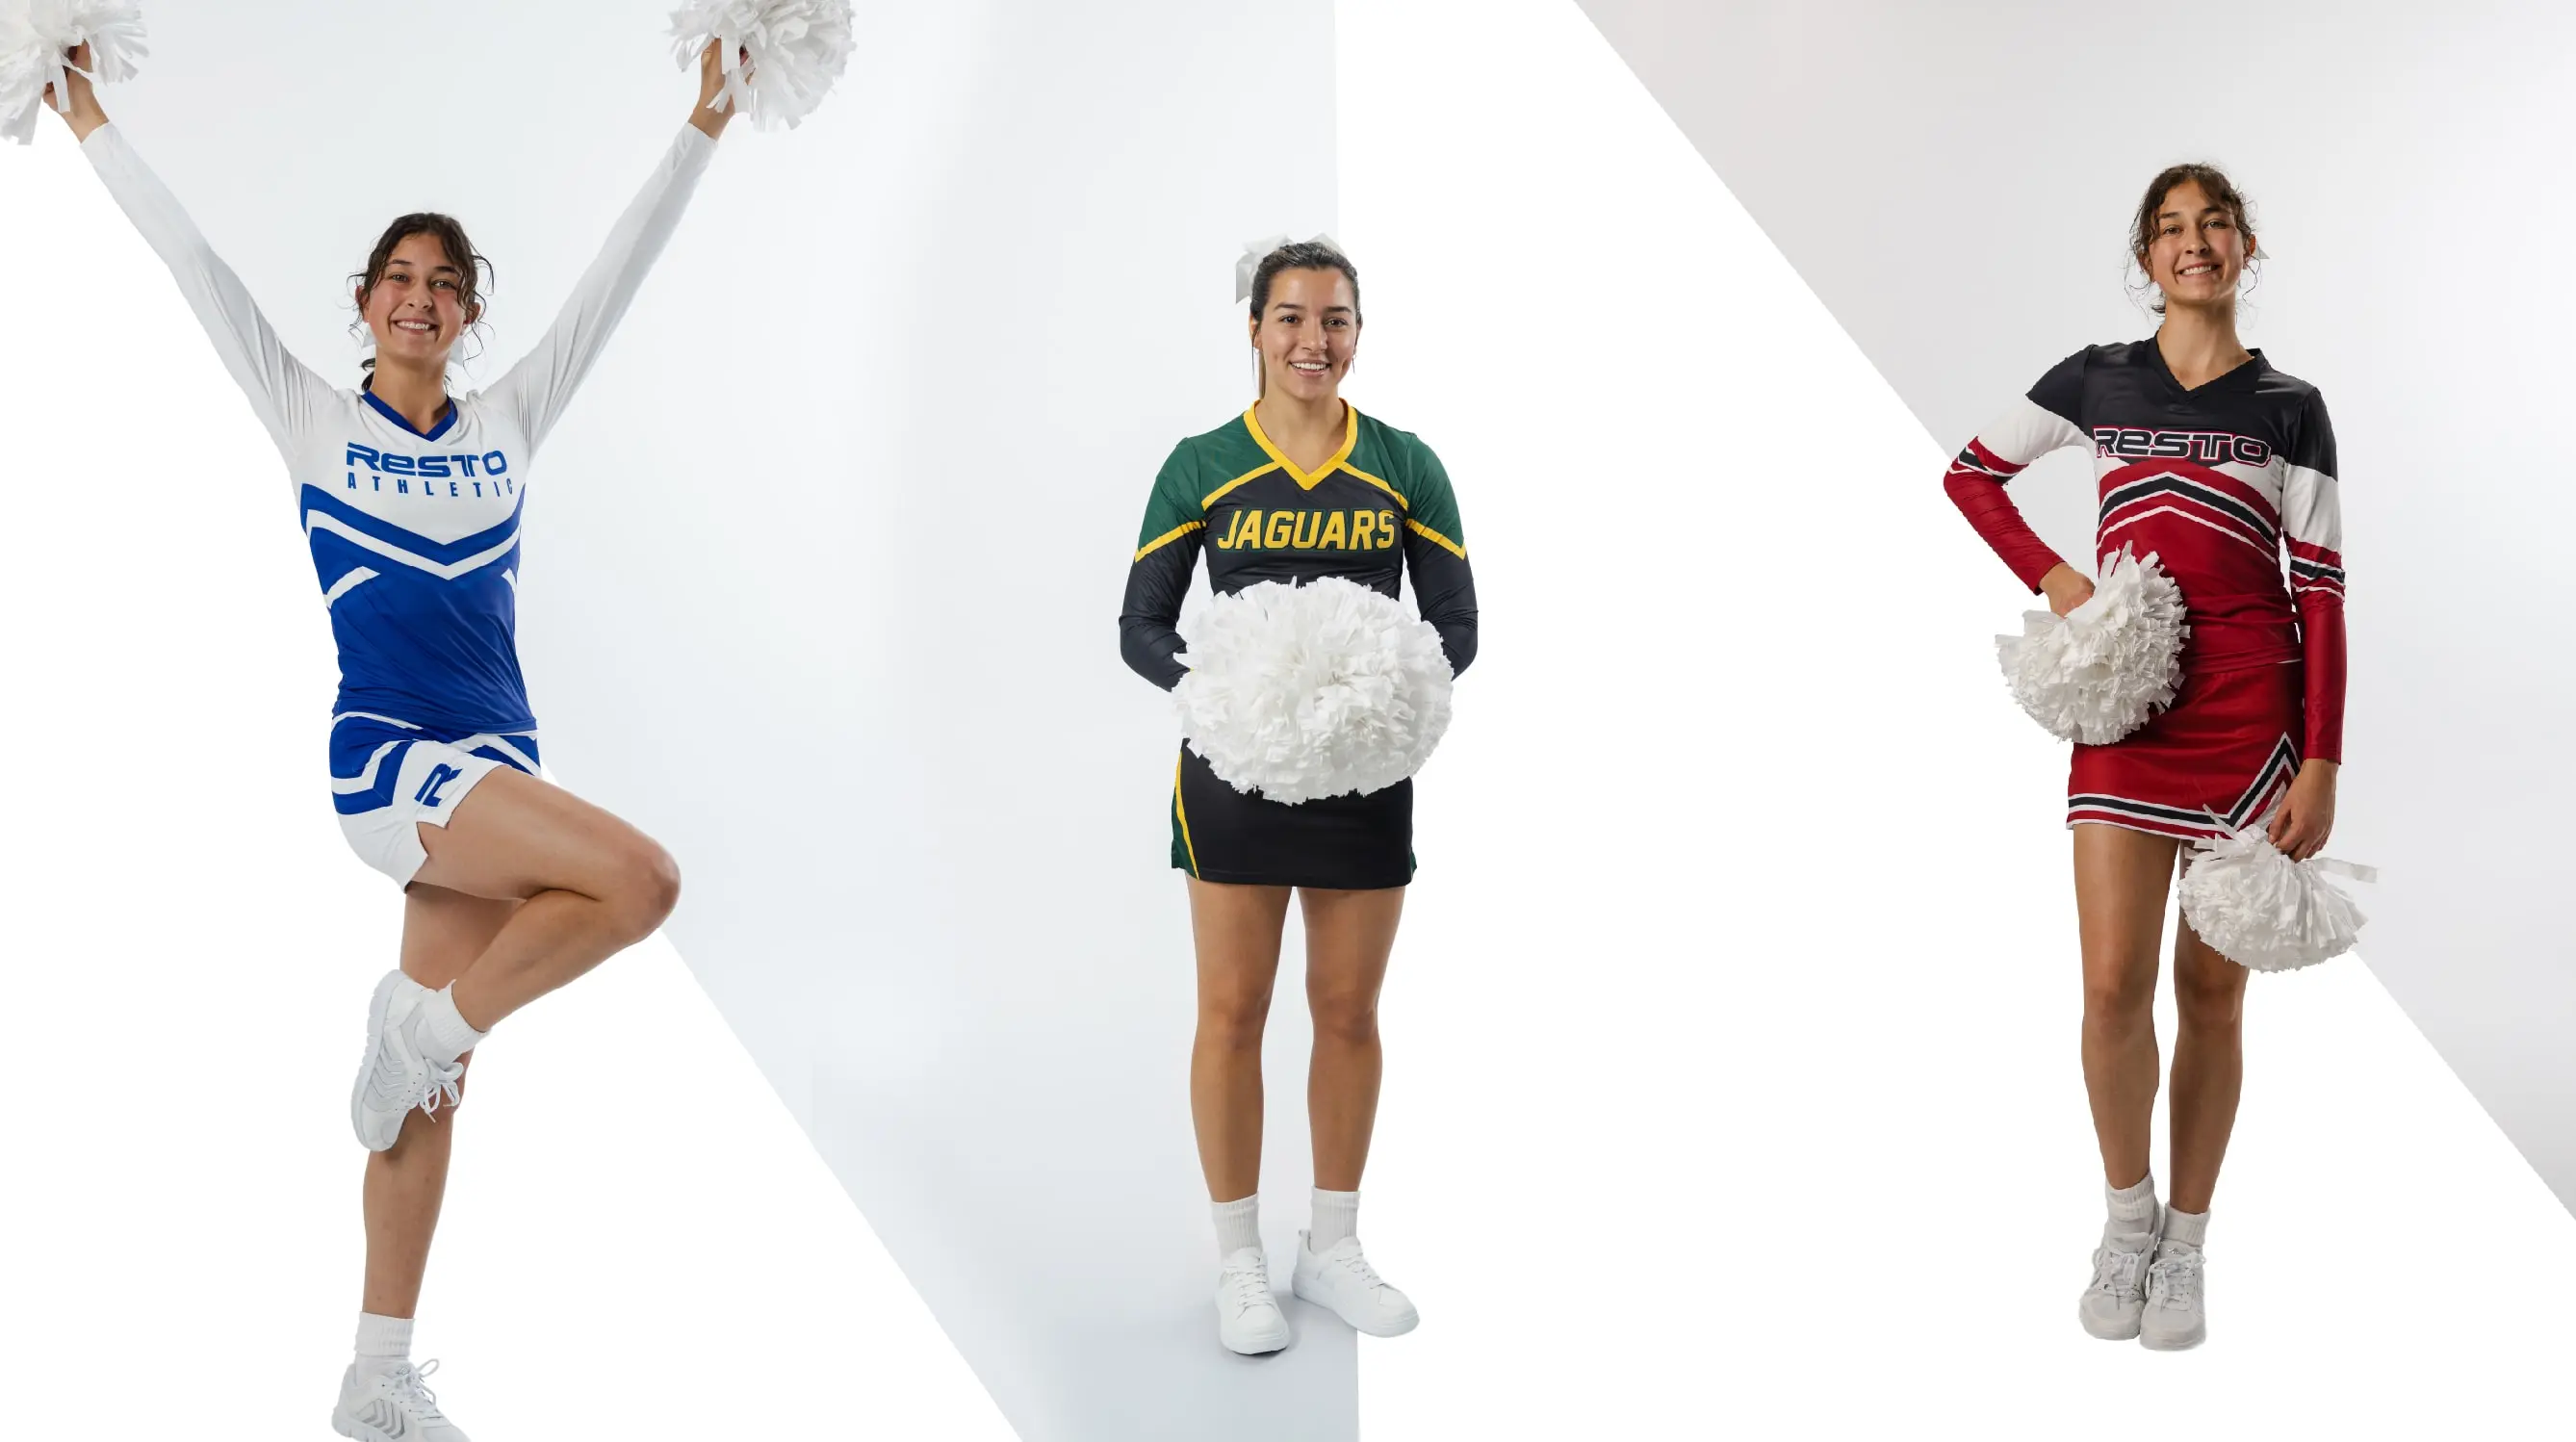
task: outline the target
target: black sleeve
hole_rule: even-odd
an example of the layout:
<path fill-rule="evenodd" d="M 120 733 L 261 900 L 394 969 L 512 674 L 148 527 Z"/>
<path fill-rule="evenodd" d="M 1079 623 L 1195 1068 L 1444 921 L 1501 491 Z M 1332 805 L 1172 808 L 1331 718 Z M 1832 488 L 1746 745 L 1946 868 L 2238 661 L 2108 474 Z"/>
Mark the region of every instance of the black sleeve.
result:
<path fill-rule="evenodd" d="M 1405 555 L 1421 617 L 1438 631 L 1454 674 L 1463 674 L 1476 655 L 1478 639 L 1476 599 L 1457 503 L 1445 468 L 1431 449 L 1409 434 L 1402 437 L 1414 459 L 1405 536 Z"/>
<path fill-rule="evenodd" d="M 1188 669 L 1173 659 L 1185 646 L 1175 627 L 1204 538 L 1203 514 L 1190 447 L 1185 442 L 1175 448 L 1156 479 L 1127 581 L 1120 619 L 1120 652 L 1128 667 L 1166 691 L 1172 689 Z"/>
<path fill-rule="evenodd" d="M 1128 667 L 1166 691 L 1174 688 L 1188 669 L 1173 659 L 1185 646 L 1175 627 L 1190 582 L 1198 551 L 1198 538 L 1193 534 L 1168 543 L 1139 558 L 1131 565 L 1120 620 L 1120 650 Z"/>
<path fill-rule="evenodd" d="M 1421 617 L 1438 631 L 1454 674 L 1463 674 L 1476 656 L 1478 640 L 1478 614 L 1470 564 L 1463 554 L 1454 554 L 1435 544 L 1422 544 L 1418 537 L 1408 539 L 1407 556 Z"/>

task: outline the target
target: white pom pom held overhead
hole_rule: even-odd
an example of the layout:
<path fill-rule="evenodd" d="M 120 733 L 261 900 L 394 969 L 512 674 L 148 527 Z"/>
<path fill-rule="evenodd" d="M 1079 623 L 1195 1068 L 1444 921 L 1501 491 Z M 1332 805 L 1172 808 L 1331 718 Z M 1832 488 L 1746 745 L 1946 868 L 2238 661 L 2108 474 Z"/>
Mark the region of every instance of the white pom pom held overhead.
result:
<path fill-rule="evenodd" d="M 2063 739 L 2097 745 L 2118 741 L 2143 726 L 2154 712 L 2171 704 L 2182 680 L 2181 653 L 2189 629 L 2179 587 L 2158 565 L 2154 552 L 2139 560 L 2124 547 L 2113 559 L 2090 599 L 2061 619 L 2048 611 L 2025 612 L 2023 635 L 1996 637 L 1999 660 L 2015 701 L 2044 728 Z"/>
<path fill-rule="evenodd" d="M 2226 828 L 2223 836 L 2193 842 L 2193 857 L 2177 888 L 2182 915 L 2202 940 L 2227 958 L 2253 971 L 2286 971 L 2313 965 L 2351 950 L 2366 919 L 2354 901 L 2328 879 L 2329 872 L 2364 882 L 2376 881 L 2376 869 L 2324 857 L 2295 862 L 2268 839 L 2268 818 L 2245 829 Z"/>
<path fill-rule="evenodd" d="M 147 53 L 139 7 L 128 0 L 0 0 L 0 135 L 23 145 L 31 143 L 46 88 L 52 86 L 56 108 L 69 112 L 68 75 L 70 54 L 84 43 L 91 47 L 89 66 L 80 72 L 99 83 L 117 83 L 131 78 Z"/>
<path fill-rule="evenodd" d="M 695 67 L 710 41 L 719 41 L 724 86 L 711 107 L 748 116 L 759 129 L 794 128 L 817 108 L 844 71 L 854 46 L 850 0 L 692 0 L 671 15 L 676 57 L 683 69 Z"/>
<path fill-rule="evenodd" d="M 1190 668 L 1172 692 L 1186 741 L 1233 788 L 1285 804 L 1381 790 L 1415 774 L 1435 749 L 1450 722 L 1453 675 L 1436 630 L 1394 599 L 1345 579 L 1325 576 L 1300 585 L 1263 581 L 1233 595 L 1215 595 L 1188 628 L 1179 661 Z"/>

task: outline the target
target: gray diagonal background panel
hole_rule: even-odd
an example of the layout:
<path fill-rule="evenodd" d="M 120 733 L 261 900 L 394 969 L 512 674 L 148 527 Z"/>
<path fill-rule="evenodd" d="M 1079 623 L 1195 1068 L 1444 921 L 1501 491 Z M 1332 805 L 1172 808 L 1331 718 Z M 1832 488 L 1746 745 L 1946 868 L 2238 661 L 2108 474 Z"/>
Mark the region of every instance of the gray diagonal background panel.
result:
<path fill-rule="evenodd" d="M 2084 344 L 2147 335 L 2153 320 L 2128 298 L 2124 228 L 2149 176 L 2177 159 L 2215 160 L 2249 193 L 2269 262 L 2242 318 L 2249 343 L 2326 393 L 2339 435 L 2352 585 L 2348 749 L 2333 853 L 2382 865 L 2384 882 L 2364 892 L 2367 962 L 2564 1201 L 2576 1197 L 2576 966 L 2559 901 L 2575 787 L 2561 762 L 2576 685 L 2554 659 L 2565 647 L 2551 549 L 2576 516 L 2547 437 L 2576 375 L 2563 238 L 2576 229 L 2562 149 L 2576 125 L 2576 12 L 2536 5 L 2273 4 L 2166 13 L 2117 3 L 1831 4 L 1580 0 L 1587 13 L 1944 447 L 1956 447 L 2054 361 Z M 2044 537 L 2066 554 L 2088 553 L 2091 497 L 2079 458 L 2061 452 L 2014 487 Z M 1993 566 L 1927 475 L 1886 476 L 1879 503 L 1920 509 L 1929 564 Z M 2264 1008 L 2296 1003 L 2288 983 L 2256 986 L 2252 1045 L 2260 1049 Z M 2016 598 L 1996 568 L 1995 629 L 2009 629 Z M 1723 288 L 1723 274 L 1675 277 L 1675 284 Z"/>

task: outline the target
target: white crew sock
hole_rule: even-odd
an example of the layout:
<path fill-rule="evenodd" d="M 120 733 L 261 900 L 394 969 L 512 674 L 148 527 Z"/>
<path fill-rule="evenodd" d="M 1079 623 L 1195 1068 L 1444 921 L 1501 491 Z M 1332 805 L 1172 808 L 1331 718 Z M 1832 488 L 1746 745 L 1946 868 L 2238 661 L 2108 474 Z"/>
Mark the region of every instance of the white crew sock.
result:
<path fill-rule="evenodd" d="M 397 1318 L 362 1312 L 356 1339 L 356 1365 L 361 1375 L 381 1374 L 409 1358 L 414 1323 L 412 1318 Z"/>
<path fill-rule="evenodd" d="M 1245 1248 L 1262 1249 L 1258 1210 L 1259 1199 L 1256 1193 L 1234 1201 L 1214 1203 L 1212 1207 L 1221 1259 Z"/>
<path fill-rule="evenodd" d="M 2150 1170 L 2138 1183 L 2126 1188 L 2111 1188 L 2106 1183 L 2105 1194 L 2108 1214 L 2103 1233 L 2106 1244 L 2119 1244 L 2116 1249 L 2124 1251 L 2146 1250 L 2155 1240 L 2158 1230 L 2159 1208 L 2155 1193 L 2155 1180 Z"/>
<path fill-rule="evenodd" d="M 1312 1220 L 1308 1245 L 1313 1252 L 1321 1253 L 1340 1241 L 1356 1234 L 1356 1216 L 1360 1194 L 1356 1191 L 1330 1191 L 1317 1188 L 1312 1190 Z"/>
<path fill-rule="evenodd" d="M 2165 1212 L 2161 1240 L 2166 1243 L 2187 1245 L 2197 1248 L 2204 1245 L 2208 1216 L 2206 1212 L 2194 1214 L 2169 1209 Z"/>
<path fill-rule="evenodd" d="M 416 1034 L 424 1052 L 432 1062 L 449 1063 L 481 1043 L 489 1034 L 475 1031 L 462 1017 L 453 1000 L 452 985 L 432 993 L 421 1002 L 416 1014 L 419 1020 Z"/>

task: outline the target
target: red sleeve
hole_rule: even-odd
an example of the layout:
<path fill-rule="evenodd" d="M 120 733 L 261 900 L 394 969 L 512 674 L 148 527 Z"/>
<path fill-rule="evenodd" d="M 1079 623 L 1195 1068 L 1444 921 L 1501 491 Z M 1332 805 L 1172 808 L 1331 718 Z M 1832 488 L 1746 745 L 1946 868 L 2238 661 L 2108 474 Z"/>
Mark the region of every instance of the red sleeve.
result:
<path fill-rule="evenodd" d="M 2305 732 L 2303 757 L 2340 763 L 2346 683 L 2346 647 L 2342 561 L 2339 553 L 2315 544 L 2294 541 L 2290 544 L 2292 581 L 2300 616 L 2304 670 Z"/>
<path fill-rule="evenodd" d="M 2006 491 L 2005 482 L 2026 467 L 2001 459 L 1978 440 L 1971 440 L 1950 466 L 1943 483 L 1948 496 L 1984 540 L 2033 594 L 2040 593 L 2040 580 L 2064 560 L 2036 536 Z"/>

